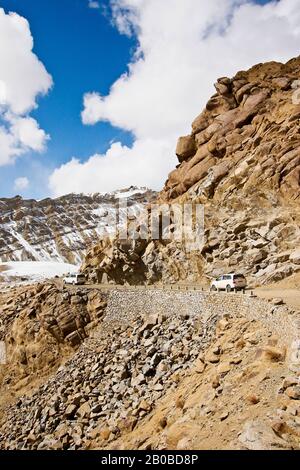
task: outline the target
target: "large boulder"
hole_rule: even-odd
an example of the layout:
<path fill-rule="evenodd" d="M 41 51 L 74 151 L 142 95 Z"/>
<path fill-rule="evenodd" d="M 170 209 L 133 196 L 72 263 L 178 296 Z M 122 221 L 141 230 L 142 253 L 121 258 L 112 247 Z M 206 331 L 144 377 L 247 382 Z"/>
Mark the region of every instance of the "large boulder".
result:
<path fill-rule="evenodd" d="M 300 264 L 300 249 L 299 249 L 295 250 L 295 251 L 291 253 L 290 258 L 291 261 L 296 264 Z"/>
<path fill-rule="evenodd" d="M 185 137 L 180 137 L 177 144 L 176 152 L 179 162 L 182 162 L 193 156 L 196 152 L 196 150 L 197 150 L 194 136 L 183 136 Z"/>

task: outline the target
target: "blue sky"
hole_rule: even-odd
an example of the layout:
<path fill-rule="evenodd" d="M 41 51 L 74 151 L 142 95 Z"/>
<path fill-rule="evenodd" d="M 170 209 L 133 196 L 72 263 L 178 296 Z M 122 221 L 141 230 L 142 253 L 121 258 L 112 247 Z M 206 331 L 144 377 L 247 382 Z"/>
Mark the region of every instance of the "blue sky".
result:
<path fill-rule="evenodd" d="M 213 0 L 209 3 L 196 0 L 186 0 L 182 11 L 182 0 L 149 1 L 148 6 L 130 10 L 133 0 L 113 0 L 117 6 L 113 26 L 109 8 L 111 0 L 99 0 L 100 8 L 88 8 L 89 0 L 0 0 L 0 7 L 17 13 L 28 20 L 34 41 L 34 52 L 53 79 L 54 85 L 47 95 L 36 99 L 39 107 L 28 113 L 51 138 L 48 142 L 46 151 L 40 154 L 30 151 L 17 158 L 13 164 L 0 166 L 0 197 L 15 196 L 14 180 L 19 177 L 27 177 L 30 183 L 28 188 L 19 192 L 25 197 L 39 198 L 71 191 L 97 191 L 114 189 L 138 183 L 159 189 L 176 162 L 174 151 L 178 135 L 189 132 L 190 123 L 213 91 L 212 84 L 219 75 L 230 74 L 264 60 L 287 60 L 296 54 L 299 33 L 297 25 L 300 6 L 293 0 L 274 1 L 268 6 L 268 0 L 247 1 L 237 0 L 232 7 L 233 0 Z M 207 26 L 218 25 L 221 32 L 223 21 L 229 16 L 232 22 L 225 33 L 216 33 L 216 37 L 201 38 L 201 31 L 207 31 Z M 189 30 L 187 20 L 193 11 L 195 19 Z M 88 100 L 84 107 L 83 100 L 87 92 L 96 92 Z M 180 58 L 172 61 L 174 49 L 182 52 Z M 86 114 L 85 125 L 80 116 L 84 108 Z M 133 56 L 138 44 L 141 54 L 137 57 Z M 174 34 L 172 23 L 179 25 Z M 80 159 L 74 163 L 70 162 L 73 156 Z M 136 33 L 129 34 L 128 24 Z M 191 70 L 189 77 L 182 69 Z M 169 10 L 174 4 L 178 9 Z M 264 8 L 270 8 L 266 16 Z M 202 24 L 202 15 L 207 23 Z M 189 57 L 192 48 L 194 56 Z"/>
<path fill-rule="evenodd" d="M 52 169 L 74 156 L 79 156 L 83 159 L 97 152 L 101 153 L 106 151 L 111 141 L 116 139 L 129 144 L 132 140 L 131 135 L 106 123 L 99 123 L 94 126 L 83 126 L 80 115 L 83 106 L 82 101 L 85 92 L 96 89 L 106 95 L 111 85 L 126 69 L 135 41 L 119 34 L 100 10 L 88 8 L 88 0 L 0 0 L 0 6 L 7 11 L 14 11 L 28 19 L 34 40 L 34 51 L 52 76 L 54 81 L 54 87 L 46 97 L 41 97 L 38 101 L 39 106 L 31 115 L 36 118 L 42 128 L 51 136 L 47 151 L 41 155 L 30 152 L 18 159 L 14 165 L 0 168 L 0 197 L 13 197 L 16 192 L 13 187 L 13 182 L 16 176 L 26 176 L 32 181 L 31 186 L 24 194 L 32 197 L 41 197 L 45 195 L 45 186 Z"/>

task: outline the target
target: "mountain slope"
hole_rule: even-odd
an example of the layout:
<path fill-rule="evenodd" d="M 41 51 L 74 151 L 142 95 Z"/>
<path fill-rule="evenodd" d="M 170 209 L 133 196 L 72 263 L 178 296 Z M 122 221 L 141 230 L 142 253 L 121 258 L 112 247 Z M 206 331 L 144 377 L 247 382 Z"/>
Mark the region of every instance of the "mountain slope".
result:
<path fill-rule="evenodd" d="M 89 246 L 95 244 L 105 231 L 110 232 L 110 219 L 120 199 L 127 198 L 128 206 L 132 206 L 136 204 L 151 200 L 156 194 L 145 188 L 132 188 L 108 194 L 80 195 L 72 194 L 55 199 L 46 199 L 41 201 L 25 200 L 18 196 L 12 199 L 0 199 L 0 262 L 11 261 L 58 261 L 79 264 Z"/>

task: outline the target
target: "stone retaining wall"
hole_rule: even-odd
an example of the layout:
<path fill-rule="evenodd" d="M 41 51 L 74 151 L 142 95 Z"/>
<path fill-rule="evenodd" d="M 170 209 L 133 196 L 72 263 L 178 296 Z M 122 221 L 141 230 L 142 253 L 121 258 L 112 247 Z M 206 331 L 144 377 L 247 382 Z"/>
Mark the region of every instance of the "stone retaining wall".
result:
<path fill-rule="evenodd" d="M 123 289 L 121 290 L 111 290 L 108 295 L 108 303 L 106 311 L 106 318 L 112 320 L 129 322 L 133 319 L 142 314 L 147 315 L 157 314 L 198 316 L 205 322 L 212 316 L 216 316 L 221 317 L 227 314 L 234 315 L 242 314 L 247 318 L 251 320 L 259 320 L 266 324 L 285 344 L 289 344 L 300 337 L 300 316 L 285 305 L 275 306 L 271 303 L 261 299 L 244 294 L 211 293 L 200 291 L 170 291 L 158 289 Z"/>

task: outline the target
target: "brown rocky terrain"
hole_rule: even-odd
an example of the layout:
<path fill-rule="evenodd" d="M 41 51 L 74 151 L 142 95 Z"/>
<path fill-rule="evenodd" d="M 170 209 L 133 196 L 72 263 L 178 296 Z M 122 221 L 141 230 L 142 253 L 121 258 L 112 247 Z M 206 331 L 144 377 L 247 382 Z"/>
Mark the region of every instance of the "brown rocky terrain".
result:
<path fill-rule="evenodd" d="M 1 334 L 7 346 L 7 363 L 0 366 L 0 449 L 252 449 L 300 449 L 299 421 L 300 407 L 299 313 L 276 300 L 268 303 L 259 299 L 237 294 L 211 294 L 200 291 L 177 291 L 153 289 L 112 289 L 107 292 L 84 287 L 68 289 L 50 283 L 36 287 L 9 290 L 1 294 Z"/>
<path fill-rule="evenodd" d="M 274 62 L 256 65 L 248 71 L 240 71 L 232 79 L 225 77 L 219 79 L 215 85 L 217 93 L 209 100 L 204 111 L 193 121 L 191 134 L 179 139 L 176 152 L 180 163 L 170 175 L 159 197 L 160 202 L 181 204 L 186 203 L 203 204 L 205 208 L 205 234 L 204 245 L 194 252 L 187 252 L 183 243 L 163 240 L 135 243 L 125 247 L 119 240 L 103 242 L 89 250 L 83 266 L 84 272 L 92 279 L 101 280 L 104 274 L 111 282 L 124 283 L 154 283 L 161 280 L 167 283 L 183 280 L 201 282 L 207 277 L 238 269 L 247 275 L 252 285 L 274 282 L 285 278 L 300 270 L 299 234 L 300 218 L 299 196 L 300 192 L 300 104 L 296 104 L 293 98 L 300 74 L 300 59 L 296 58 L 284 64 Z"/>

